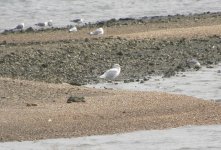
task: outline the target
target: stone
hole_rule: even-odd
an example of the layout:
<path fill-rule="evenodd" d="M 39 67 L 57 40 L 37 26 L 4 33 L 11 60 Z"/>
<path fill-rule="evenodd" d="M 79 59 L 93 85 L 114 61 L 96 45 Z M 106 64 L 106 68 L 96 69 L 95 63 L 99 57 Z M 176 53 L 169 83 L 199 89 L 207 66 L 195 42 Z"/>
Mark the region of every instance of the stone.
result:
<path fill-rule="evenodd" d="M 67 103 L 78 102 L 86 102 L 84 97 L 78 96 L 70 96 L 67 101 Z"/>

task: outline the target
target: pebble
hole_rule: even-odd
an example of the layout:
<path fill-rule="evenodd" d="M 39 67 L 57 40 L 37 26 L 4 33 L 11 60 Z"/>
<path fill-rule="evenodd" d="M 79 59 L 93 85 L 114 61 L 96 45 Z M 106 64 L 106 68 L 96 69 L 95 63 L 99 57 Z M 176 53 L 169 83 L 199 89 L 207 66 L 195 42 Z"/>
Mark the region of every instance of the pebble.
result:
<path fill-rule="evenodd" d="M 67 101 L 67 103 L 78 102 L 86 102 L 84 97 L 80 96 L 70 96 Z"/>
<path fill-rule="evenodd" d="M 140 83 L 144 83 L 144 80 L 141 80 Z"/>

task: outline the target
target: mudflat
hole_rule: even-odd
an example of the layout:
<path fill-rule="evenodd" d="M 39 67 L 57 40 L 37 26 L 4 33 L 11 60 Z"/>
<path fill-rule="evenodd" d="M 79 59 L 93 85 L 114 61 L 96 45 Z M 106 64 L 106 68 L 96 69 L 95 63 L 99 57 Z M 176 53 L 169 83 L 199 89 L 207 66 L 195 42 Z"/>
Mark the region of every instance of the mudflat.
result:
<path fill-rule="evenodd" d="M 206 14 L 183 16 L 178 15 L 174 16 L 138 19 L 112 20 L 82 27 L 75 33 L 69 33 L 67 29 L 54 29 L 42 31 L 0 34 L 0 77 L 0 141 L 47 139 L 48 138 L 73 137 L 100 134 L 108 134 L 138 130 L 161 129 L 186 125 L 221 124 L 221 107 L 220 103 L 201 100 L 193 97 L 156 92 L 139 92 L 91 89 L 76 85 L 86 84 L 100 81 L 97 77 L 114 64 L 119 63 L 122 67 L 122 72 L 118 80 L 145 78 L 147 76 L 158 75 L 160 74 L 169 77 L 179 71 L 184 71 L 188 69 L 186 60 L 190 58 L 197 58 L 202 65 L 212 65 L 221 61 L 221 13 L 204 13 Z M 93 30 L 98 27 L 103 27 L 105 32 L 104 36 L 93 36 L 87 35 L 89 31 Z M 67 103 L 67 99 L 71 96 L 84 97 L 85 102 L 77 102 Z"/>
<path fill-rule="evenodd" d="M 127 91 L 103 90 L 93 89 L 82 87 L 73 86 L 68 84 L 58 84 L 20 80 L 15 80 L 8 78 L 0 78 L 0 95 L 1 93 L 0 104 L 0 137 L 1 141 L 26 140 L 32 140 L 50 138 L 73 137 L 101 134 L 108 134 L 138 130 L 161 129 L 181 126 L 186 125 L 219 124 L 221 123 L 221 107 L 220 103 L 202 100 L 193 97 L 156 92 L 135 92 Z M 67 101 L 70 96 L 75 96 L 84 97 L 85 102 L 77 102 L 67 103 Z"/>

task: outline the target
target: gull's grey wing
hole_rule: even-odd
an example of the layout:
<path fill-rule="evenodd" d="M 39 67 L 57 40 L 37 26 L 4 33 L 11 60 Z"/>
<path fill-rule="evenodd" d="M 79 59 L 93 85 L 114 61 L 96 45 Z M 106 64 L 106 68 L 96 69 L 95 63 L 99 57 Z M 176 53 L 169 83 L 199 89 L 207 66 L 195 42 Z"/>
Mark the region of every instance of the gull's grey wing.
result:
<path fill-rule="evenodd" d="M 115 68 L 111 68 L 113 69 L 108 70 L 104 73 L 105 77 L 105 78 L 109 79 L 113 79 L 117 77 L 118 75 L 118 70 Z"/>

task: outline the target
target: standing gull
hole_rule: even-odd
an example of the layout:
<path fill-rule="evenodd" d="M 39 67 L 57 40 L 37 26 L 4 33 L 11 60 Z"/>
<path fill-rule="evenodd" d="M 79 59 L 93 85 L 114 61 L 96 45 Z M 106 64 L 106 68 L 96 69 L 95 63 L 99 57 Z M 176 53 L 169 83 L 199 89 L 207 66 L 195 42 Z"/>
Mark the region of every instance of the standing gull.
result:
<path fill-rule="evenodd" d="M 84 21 L 84 19 L 81 18 L 72 20 L 70 21 L 78 24 L 82 24 Z"/>
<path fill-rule="evenodd" d="M 100 28 L 96 29 L 96 30 L 89 33 L 91 35 L 103 35 L 104 33 L 104 32 L 103 28 Z"/>
<path fill-rule="evenodd" d="M 102 75 L 99 77 L 102 78 L 109 80 L 113 80 L 118 76 L 119 76 L 121 69 L 119 64 L 115 64 L 112 66 L 114 67 L 108 70 Z"/>
<path fill-rule="evenodd" d="M 45 23 L 41 22 L 34 25 L 41 27 L 52 26 L 53 24 L 52 25 L 52 20 L 47 21 L 49 22 L 43 22 Z"/>
<path fill-rule="evenodd" d="M 22 24 L 18 24 L 14 29 L 16 29 L 20 30 L 24 29 L 24 23 L 20 23 Z"/>
<path fill-rule="evenodd" d="M 37 26 L 42 27 L 46 27 L 48 24 L 48 22 L 44 22 L 43 24 L 42 22 L 40 23 L 34 24 Z"/>
<path fill-rule="evenodd" d="M 71 28 L 70 27 L 69 32 L 77 32 L 77 27 L 75 26 Z"/>
<path fill-rule="evenodd" d="M 48 22 L 48 26 L 53 26 L 52 21 L 53 20 L 49 20 Z"/>
<path fill-rule="evenodd" d="M 190 68 L 194 68 L 197 69 L 201 68 L 201 66 L 198 60 L 193 58 L 188 60 L 187 59 L 187 63 Z"/>

